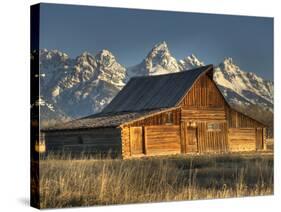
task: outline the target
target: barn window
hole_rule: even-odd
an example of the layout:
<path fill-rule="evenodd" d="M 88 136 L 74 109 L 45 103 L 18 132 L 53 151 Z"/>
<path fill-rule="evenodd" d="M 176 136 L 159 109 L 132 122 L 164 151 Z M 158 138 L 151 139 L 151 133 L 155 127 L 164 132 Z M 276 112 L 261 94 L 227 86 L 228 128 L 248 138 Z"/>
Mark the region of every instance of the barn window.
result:
<path fill-rule="evenodd" d="M 208 123 L 207 126 L 207 130 L 210 131 L 221 131 L 219 124 L 220 123 Z"/>
<path fill-rule="evenodd" d="M 166 117 L 166 123 L 168 124 L 172 124 L 173 120 L 172 112 L 167 112 Z"/>

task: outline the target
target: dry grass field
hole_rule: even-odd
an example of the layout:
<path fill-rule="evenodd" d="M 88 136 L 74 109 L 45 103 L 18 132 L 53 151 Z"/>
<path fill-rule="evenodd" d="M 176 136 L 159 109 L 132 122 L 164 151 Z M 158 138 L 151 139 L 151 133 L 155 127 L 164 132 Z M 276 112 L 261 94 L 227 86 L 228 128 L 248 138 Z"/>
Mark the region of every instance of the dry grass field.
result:
<path fill-rule="evenodd" d="M 81 206 L 118 204 L 148 202 L 169 201 L 222 198 L 248 196 L 265 195 L 269 195 L 273 194 L 273 155 L 224 155 L 186 156 L 177 156 L 124 160 L 105 158 L 87 158 L 73 159 L 66 157 L 58 158 L 54 156 L 50 156 L 40 162 L 40 208 L 53 208 Z"/>

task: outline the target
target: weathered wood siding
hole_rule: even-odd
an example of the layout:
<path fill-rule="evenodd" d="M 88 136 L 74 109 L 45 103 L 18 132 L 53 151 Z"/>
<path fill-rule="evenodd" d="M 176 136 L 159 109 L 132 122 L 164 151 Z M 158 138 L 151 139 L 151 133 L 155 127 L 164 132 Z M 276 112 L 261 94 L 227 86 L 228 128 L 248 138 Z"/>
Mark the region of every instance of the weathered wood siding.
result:
<path fill-rule="evenodd" d="M 130 127 L 122 127 L 121 130 L 122 147 L 122 158 L 124 158 L 125 159 L 130 158 L 131 154 L 130 136 Z"/>
<path fill-rule="evenodd" d="M 209 131 L 207 128 L 207 124 L 210 122 L 197 122 L 198 134 L 198 148 L 199 152 L 224 152 L 228 150 L 227 135 L 227 127 L 225 122 L 216 122 L 216 123 L 219 127 L 219 129 Z M 215 123 L 213 122 L 211 122 L 211 123 Z"/>
<path fill-rule="evenodd" d="M 180 130 L 179 126 L 175 125 L 171 125 L 169 126 L 163 125 L 165 126 L 148 126 L 144 127 L 145 141 L 145 150 L 147 155 L 158 155 L 167 154 L 180 153 L 181 149 L 180 148 Z"/>
<path fill-rule="evenodd" d="M 242 151 L 252 151 L 259 150 L 263 149 L 264 137 L 262 128 L 266 126 L 253 119 L 239 112 L 234 110 L 228 106 L 226 108 L 227 123 L 229 128 L 228 131 L 228 135 L 229 151 L 235 152 Z M 258 129 L 260 128 L 261 130 Z"/>
<path fill-rule="evenodd" d="M 167 143 L 167 139 L 173 138 L 170 143 L 176 141 L 176 146 L 180 145 L 179 126 L 181 114 L 181 110 L 179 108 L 173 110 L 165 111 L 152 116 L 145 117 L 142 119 L 126 124 L 122 126 L 122 157 L 126 159 L 127 158 L 144 154 L 146 155 L 161 154 L 161 147 L 157 147 L 157 145 L 162 145 L 161 140 Z M 136 135 L 132 135 L 132 131 L 134 131 L 137 127 L 142 127 L 143 153 L 140 151 L 134 151 L 135 147 L 136 147 L 135 142 L 141 138 L 136 138 Z M 155 134 L 157 130 L 162 135 L 158 139 L 160 142 L 156 144 L 156 149 L 154 150 L 152 146 L 156 138 Z M 166 150 L 162 154 L 166 154 L 168 152 L 175 152 L 173 148 L 174 148 L 172 143 L 170 151 L 168 146 L 163 145 L 162 150 Z M 177 134 L 174 130 L 173 126 L 177 126 Z M 166 131 L 164 130 L 172 127 L 172 133 L 170 130 Z M 180 146 L 176 151 L 176 152 L 180 151 Z M 147 142 L 148 139 L 152 141 L 147 143 Z M 139 150 L 142 148 L 140 146 Z"/>
<path fill-rule="evenodd" d="M 182 142 L 185 144 L 182 144 L 182 148 L 186 147 L 188 140 L 193 140 L 186 135 L 183 134 L 184 131 L 186 133 L 187 126 L 188 128 L 188 123 L 192 123 L 196 125 L 197 141 L 197 149 L 194 147 L 185 149 L 185 152 L 194 152 L 195 149 L 199 152 L 223 152 L 228 151 L 227 132 L 227 113 L 226 111 L 227 105 L 222 95 L 212 80 L 209 75 L 204 75 L 195 83 L 187 95 L 185 96 L 180 104 L 181 106 L 181 121 L 185 124 L 182 124 Z M 207 129 L 208 123 L 216 123 L 220 128 L 212 131 Z"/>
<path fill-rule="evenodd" d="M 150 116 L 146 118 L 141 119 L 126 125 L 124 126 L 145 126 L 160 125 L 171 124 L 175 125 L 179 125 L 180 121 L 180 109 L 175 109 L 169 111 L 156 114 L 157 115 Z M 171 115 L 171 121 L 172 122 L 168 123 L 168 116 L 169 112 Z"/>
<path fill-rule="evenodd" d="M 197 128 L 192 128 L 187 126 L 187 122 L 182 122 L 181 125 L 181 131 L 180 129 L 181 135 L 181 152 L 184 153 L 188 153 L 197 152 L 198 150 L 198 132 Z"/>
<path fill-rule="evenodd" d="M 184 108 L 192 106 L 196 106 L 196 108 L 207 107 L 224 107 L 225 103 L 224 99 L 220 92 L 214 83 L 208 75 L 204 75 L 198 79 L 194 84 L 193 86 L 187 94 L 182 100 L 180 104 Z"/>
<path fill-rule="evenodd" d="M 229 131 L 229 151 L 233 152 L 242 151 L 255 151 L 256 149 L 256 129 L 252 128 L 229 128 L 228 133 Z"/>
<path fill-rule="evenodd" d="M 141 155 L 145 153 L 144 150 L 144 136 L 143 127 L 130 127 L 130 141 L 131 151 L 131 155 Z"/>
<path fill-rule="evenodd" d="M 266 150 L 267 146 L 267 129 L 265 128 L 263 128 L 263 150 Z"/>
<path fill-rule="evenodd" d="M 263 134 L 260 130 L 253 134 L 258 127 L 264 127 L 262 124 L 230 108 L 225 101 L 224 98 L 214 83 L 208 75 L 204 75 L 195 83 L 190 91 L 183 99 L 180 104 L 181 106 L 181 121 L 188 123 L 195 123 L 197 127 L 198 145 L 198 151 L 203 152 L 239 151 L 250 151 L 254 149 L 263 149 Z M 220 130 L 209 131 L 206 126 L 211 122 L 219 122 Z M 183 126 L 182 128 L 182 138 L 184 145 L 182 143 L 182 149 L 187 141 L 186 135 L 183 135 Z M 238 129 L 243 128 L 249 128 L 248 133 L 243 130 L 232 130 L 233 127 Z M 229 131 L 228 128 L 231 128 Z"/>
<path fill-rule="evenodd" d="M 169 154 L 180 153 L 181 149 L 180 144 L 180 129 L 178 125 L 151 125 L 149 126 L 137 127 L 133 126 L 129 127 L 122 127 L 122 156 L 124 159 L 129 158 L 134 156 L 149 155 L 162 155 Z"/>
<path fill-rule="evenodd" d="M 186 121 L 193 121 L 191 120 L 200 121 L 222 121 L 226 120 L 226 113 L 224 109 L 224 108 L 204 108 L 199 109 L 182 109 L 182 113 L 181 111 L 182 117 L 181 115 L 181 120 Z"/>
<path fill-rule="evenodd" d="M 256 131 L 256 149 L 258 150 L 262 150 L 264 149 L 265 137 L 265 132 L 266 134 L 265 128 L 257 128 Z"/>
<path fill-rule="evenodd" d="M 45 133 L 45 140 L 46 148 L 47 152 L 62 152 L 70 153 L 68 152 L 75 153 L 95 153 L 108 154 L 109 152 L 116 155 L 121 155 L 121 130 L 118 128 L 105 128 L 101 129 L 84 130 L 76 131 L 65 131 L 49 132 Z"/>
<path fill-rule="evenodd" d="M 260 123 L 255 120 L 250 118 L 251 117 L 246 116 L 243 114 L 228 107 L 226 111 L 227 111 L 227 116 L 229 128 L 251 128 L 264 127 L 264 125 Z"/>
<path fill-rule="evenodd" d="M 181 106 L 181 118 L 182 124 L 181 126 L 182 148 L 184 148 L 184 152 L 192 152 L 196 151 L 201 152 L 224 152 L 228 150 L 227 133 L 227 116 L 226 109 L 227 105 L 222 95 L 212 80 L 209 75 L 204 75 L 195 83 L 187 95 L 185 96 L 180 104 Z M 189 140 L 195 140 L 194 138 L 190 138 L 187 132 L 188 124 L 192 124 L 196 126 L 197 142 L 197 147 L 186 146 Z M 214 130 L 207 130 L 208 123 L 214 123 L 218 125 L 218 129 Z M 195 135 L 189 135 L 192 137 Z"/>

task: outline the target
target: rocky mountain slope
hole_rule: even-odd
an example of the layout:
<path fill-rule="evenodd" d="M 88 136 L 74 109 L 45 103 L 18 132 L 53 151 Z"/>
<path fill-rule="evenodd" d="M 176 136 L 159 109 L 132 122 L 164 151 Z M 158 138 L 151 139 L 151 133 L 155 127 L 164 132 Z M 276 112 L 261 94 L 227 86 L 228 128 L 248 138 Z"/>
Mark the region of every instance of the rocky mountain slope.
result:
<path fill-rule="evenodd" d="M 101 111 L 133 76 L 154 75 L 184 71 L 204 65 L 204 63 L 193 54 L 180 60 L 176 60 L 169 50 L 166 42 L 160 42 L 154 46 L 144 59 L 137 65 L 127 68 L 120 64 L 115 56 L 108 50 L 103 50 L 94 56 L 86 52 L 74 59 L 69 58 L 67 54 L 56 50 L 40 50 L 40 95 L 41 103 L 44 102 L 41 108 L 42 119 L 49 119 L 75 118 L 95 113 Z M 273 109 L 273 82 L 265 80 L 253 73 L 243 71 L 235 64 L 231 58 L 225 58 L 225 60 L 215 68 L 214 79 L 223 94 L 229 103 L 240 110 L 244 111 L 255 110 L 262 114 L 272 115 Z M 262 121 L 270 119 L 267 117 L 263 117 Z"/>
<path fill-rule="evenodd" d="M 236 98 L 229 98 L 229 101 L 235 103 L 242 103 L 244 101 L 250 102 L 256 105 L 259 105 L 272 111 L 273 107 L 273 82 L 265 80 L 253 73 L 243 71 L 233 62 L 232 58 L 225 58 L 223 62 L 217 66 L 215 70 L 214 79 L 220 87 L 222 91 L 226 96 L 231 95 L 230 92 L 234 92 L 240 96 L 240 99 Z"/>
<path fill-rule="evenodd" d="M 112 53 L 107 50 L 103 50 L 94 56 L 86 52 L 82 54 L 75 59 L 69 59 L 67 55 L 56 50 L 52 51 L 42 50 L 40 56 L 40 95 L 42 99 L 47 102 L 55 108 L 62 110 L 65 116 L 73 118 L 91 114 L 99 111 L 110 102 L 113 97 L 118 93 L 125 84 L 126 76 L 126 69 L 116 61 L 116 59 Z M 55 112 L 49 110 L 50 113 Z M 58 116 L 62 113 L 58 112 Z"/>
<path fill-rule="evenodd" d="M 256 118 L 262 122 L 272 125 L 273 117 L 273 82 L 264 79 L 251 72 L 246 72 L 240 69 L 240 67 L 235 64 L 232 58 L 225 58 L 223 62 L 218 65 L 215 69 L 214 74 L 214 80 L 217 84 L 222 93 L 225 97 L 230 105 L 236 109 L 252 117 Z"/>

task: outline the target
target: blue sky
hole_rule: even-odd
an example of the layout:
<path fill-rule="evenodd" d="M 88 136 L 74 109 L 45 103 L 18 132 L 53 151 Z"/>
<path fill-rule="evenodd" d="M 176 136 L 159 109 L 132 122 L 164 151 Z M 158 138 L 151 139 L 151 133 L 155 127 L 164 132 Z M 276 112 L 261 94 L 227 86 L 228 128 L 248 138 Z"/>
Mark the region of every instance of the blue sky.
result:
<path fill-rule="evenodd" d="M 240 66 L 243 70 L 254 72 L 267 79 L 273 80 L 273 18 L 241 16 L 211 15 L 209 14 L 174 12 L 145 10 L 140 10 L 70 5 L 48 4 L 41 4 L 40 13 L 40 48 L 55 49 L 61 50 L 74 58 L 85 51 L 95 54 L 102 49 L 108 49 L 116 56 L 118 61 L 125 66 L 130 66 L 140 63 L 155 44 L 161 41 L 166 41 L 173 56 L 177 59 L 181 59 L 193 53 L 207 64 L 217 64 L 223 61 L 224 57 L 232 57 L 235 63 Z"/>

